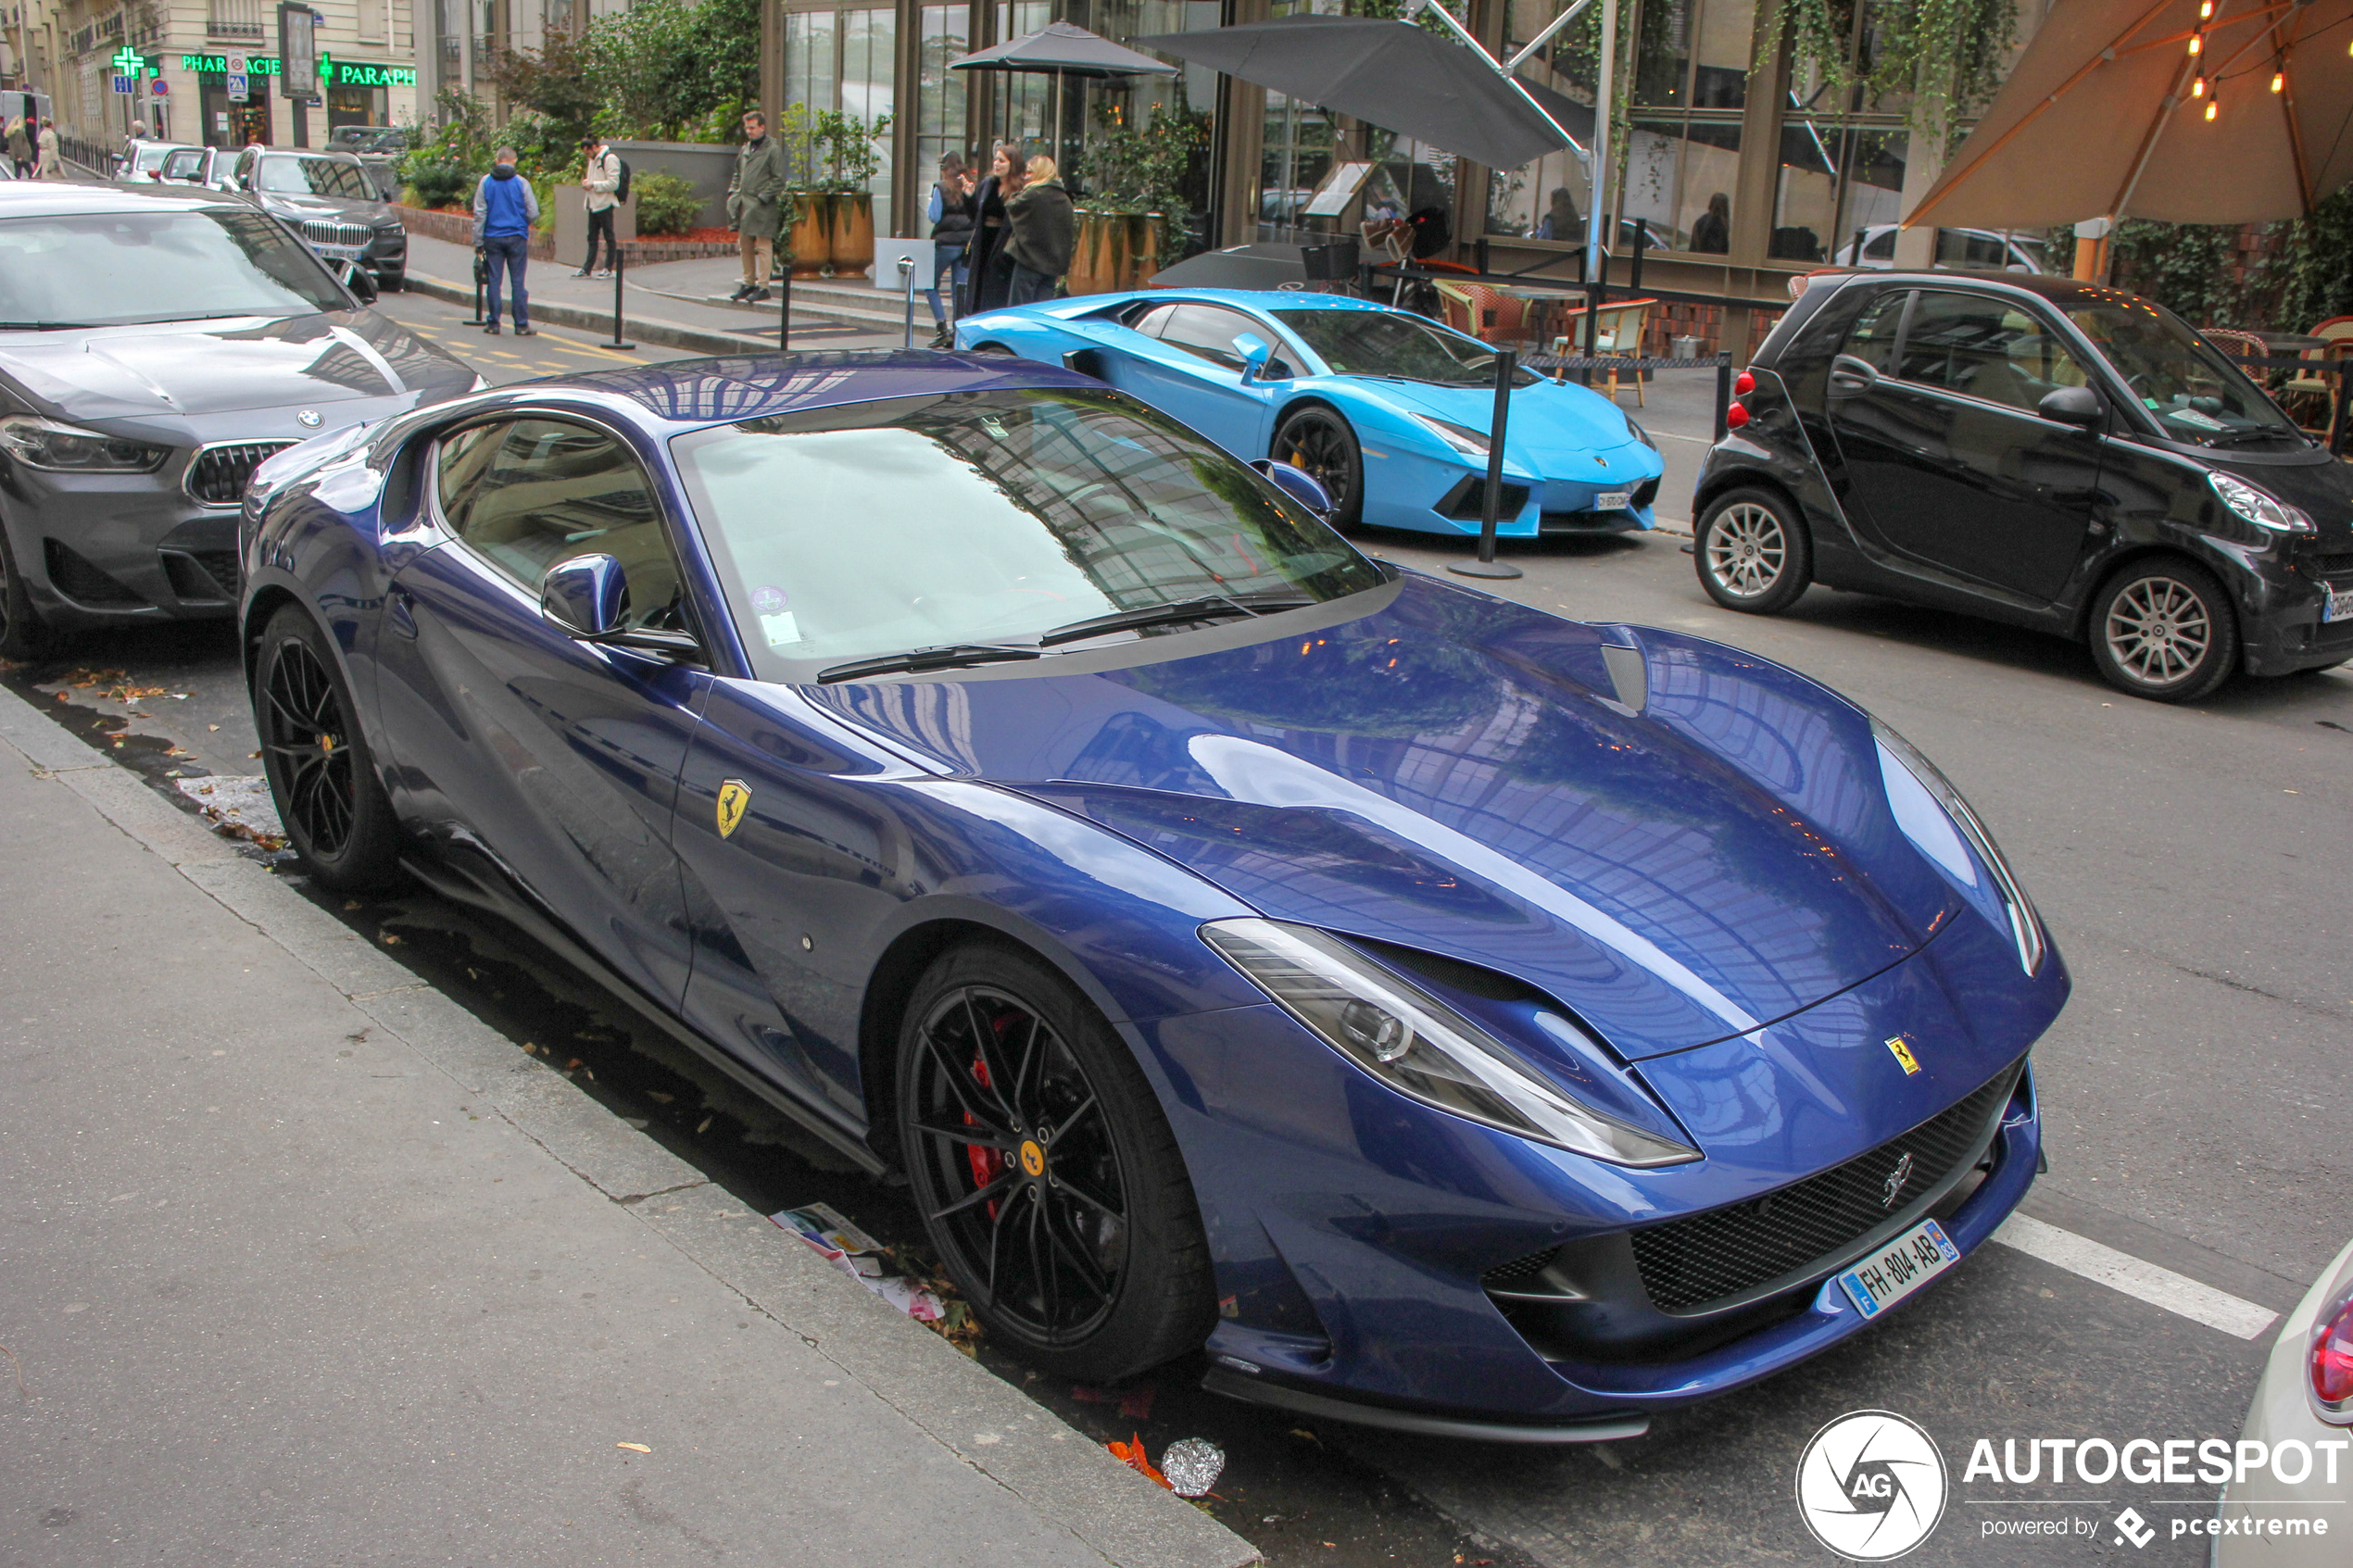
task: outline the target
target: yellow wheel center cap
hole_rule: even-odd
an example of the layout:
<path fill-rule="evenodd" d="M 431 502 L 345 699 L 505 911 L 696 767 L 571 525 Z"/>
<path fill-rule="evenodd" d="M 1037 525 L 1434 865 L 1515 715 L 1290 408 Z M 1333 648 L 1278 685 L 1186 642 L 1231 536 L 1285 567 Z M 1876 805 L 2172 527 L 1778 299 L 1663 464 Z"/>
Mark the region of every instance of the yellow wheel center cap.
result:
<path fill-rule="evenodd" d="M 332 754 L 334 749 L 335 742 L 332 735 L 322 734 L 319 737 L 319 743 L 322 753 Z"/>
<path fill-rule="evenodd" d="M 1044 1148 L 1034 1139 L 1026 1139 L 1020 1146 L 1019 1158 L 1022 1168 L 1026 1174 L 1034 1178 L 1043 1175 L 1046 1166 L 1046 1157 Z"/>

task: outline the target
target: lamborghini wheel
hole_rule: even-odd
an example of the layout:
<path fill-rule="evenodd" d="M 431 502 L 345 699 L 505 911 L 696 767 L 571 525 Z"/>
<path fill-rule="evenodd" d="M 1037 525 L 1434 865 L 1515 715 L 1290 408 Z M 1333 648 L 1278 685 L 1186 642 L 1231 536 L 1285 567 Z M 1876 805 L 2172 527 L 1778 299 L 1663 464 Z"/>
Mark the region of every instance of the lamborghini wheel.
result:
<path fill-rule="evenodd" d="M 1318 481 L 1334 500 L 1328 521 L 1342 532 L 1355 528 L 1361 522 L 1364 498 L 1363 461 L 1360 445 L 1346 420 L 1329 408 L 1311 406 L 1287 416 L 1276 434 L 1270 454 L 1275 459 L 1300 468 Z"/>

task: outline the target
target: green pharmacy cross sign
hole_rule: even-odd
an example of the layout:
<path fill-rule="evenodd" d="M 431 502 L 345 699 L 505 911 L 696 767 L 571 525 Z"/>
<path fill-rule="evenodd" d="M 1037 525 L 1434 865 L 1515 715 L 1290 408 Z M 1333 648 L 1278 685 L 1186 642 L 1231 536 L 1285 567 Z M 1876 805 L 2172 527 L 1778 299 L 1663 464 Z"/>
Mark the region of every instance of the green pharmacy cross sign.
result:
<path fill-rule="evenodd" d="M 145 74 L 146 63 L 143 56 L 125 44 L 110 60 L 118 74 L 137 77 Z"/>

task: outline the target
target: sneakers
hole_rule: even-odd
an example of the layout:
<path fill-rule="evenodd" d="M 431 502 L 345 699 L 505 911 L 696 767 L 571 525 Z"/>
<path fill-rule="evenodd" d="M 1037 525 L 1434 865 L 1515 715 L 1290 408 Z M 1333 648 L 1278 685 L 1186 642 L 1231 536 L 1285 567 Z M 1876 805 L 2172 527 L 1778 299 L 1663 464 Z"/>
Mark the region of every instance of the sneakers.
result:
<path fill-rule="evenodd" d="M 496 320 L 491 320 L 485 324 L 484 330 L 486 335 L 501 335 L 501 324 Z"/>
<path fill-rule="evenodd" d="M 771 290 L 763 286 L 753 288 L 750 292 L 742 296 L 742 303 L 758 304 L 770 300 L 774 297 Z"/>
<path fill-rule="evenodd" d="M 601 273 L 593 273 L 585 267 L 576 270 L 570 276 L 574 279 L 587 279 L 593 276 L 601 276 L 606 275 Z"/>
<path fill-rule="evenodd" d="M 526 324 L 517 324 L 513 334 L 520 337 L 524 336 L 536 335 L 535 330 Z"/>
<path fill-rule="evenodd" d="M 953 333 L 951 329 L 941 327 L 929 341 L 927 347 L 937 350 L 945 350 L 953 348 Z"/>
<path fill-rule="evenodd" d="M 613 277 L 613 270 L 610 268 L 601 268 L 593 273 L 594 278 L 599 280 L 608 280 Z"/>

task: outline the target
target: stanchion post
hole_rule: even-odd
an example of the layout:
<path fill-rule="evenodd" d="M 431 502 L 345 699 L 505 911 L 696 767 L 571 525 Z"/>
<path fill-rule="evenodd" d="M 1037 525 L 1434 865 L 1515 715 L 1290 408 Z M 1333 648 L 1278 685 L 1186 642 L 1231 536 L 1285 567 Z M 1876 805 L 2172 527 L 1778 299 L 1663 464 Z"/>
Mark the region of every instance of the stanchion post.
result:
<path fill-rule="evenodd" d="M 1716 376 L 1714 441 L 1722 442 L 1729 431 L 1727 420 L 1732 377 L 1730 353 L 1719 351 L 1716 358 Z"/>
<path fill-rule="evenodd" d="M 487 270 L 486 258 L 477 250 L 472 262 L 473 309 L 472 318 L 460 324 L 477 327 L 487 324 L 484 311 Z"/>
<path fill-rule="evenodd" d="M 625 257 L 616 245 L 610 247 L 613 265 L 614 287 L 612 340 L 601 346 L 613 350 L 634 350 L 636 345 L 623 339 L 623 292 L 625 270 Z"/>
<path fill-rule="evenodd" d="M 1462 575 L 1491 579 L 1513 579 L 1524 575 L 1520 569 L 1494 558 L 1503 488 L 1504 456 L 1508 415 L 1508 402 L 1516 366 L 1516 355 L 1510 349 L 1499 349 L 1495 355 L 1496 372 L 1495 394 L 1489 442 L 1488 467 L 1483 487 L 1481 525 L 1478 555 L 1474 560 L 1449 562 L 1449 570 Z"/>
<path fill-rule="evenodd" d="M 903 347 L 912 351 L 914 316 L 914 264 L 912 257 L 902 256 L 897 259 L 897 268 L 902 282 L 904 296 L 904 328 Z"/>
<path fill-rule="evenodd" d="M 780 305 L 779 334 L 778 345 L 780 353 L 789 352 L 789 332 L 791 304 L 792 266 L 788 260 L 784 268 L 779 288 Z"/>
<path fill-rule="evenodd" d="M 2349 385 L 2345 370 L 2353 361 L 2339 359 L 2334 362 L 2338 371 L 2335 402 L 2331 422 L 2329 449 L 2333 456 L 2344 455 L 2347 435 L 2347 413 L 2348 393 L 2353 393 L 2353 385 Z"/>

